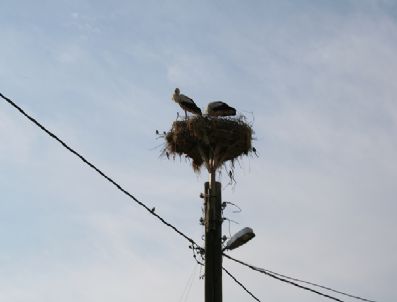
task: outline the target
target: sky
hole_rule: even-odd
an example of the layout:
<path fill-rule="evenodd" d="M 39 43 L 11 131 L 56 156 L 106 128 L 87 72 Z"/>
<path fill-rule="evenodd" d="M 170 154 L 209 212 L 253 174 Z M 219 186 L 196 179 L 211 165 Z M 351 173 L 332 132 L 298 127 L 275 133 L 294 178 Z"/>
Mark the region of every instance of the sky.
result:
<path fill-rule="evenodd" d="M 393 0 L 186 1 L 64 0 L 50 1 L 2 0 L 0 4 L 0 90 L 149 207 L 155 206 L 157 213 L 202 244 L 203 227 L 199 224 L 202 202 L 199 196 L 208 177 L 205 171 L 195 175 L 186 159 L 168 160 L 160 155 L 164 141 L 155 135 L 155 130 L 168 131 L 180 108 L 170 99 L 176 86 L 201 107 L 214 100 L 226 101 L 253 122 L 255 147 L 259 155 L 241 159 L 235 170 L 236 185 L 229 185 L 225 172 L 219 179 L 223 184 L 222 199 L 237 204 L 243 211 L 235 214 L 233 206 L 226 208 L 224 216 L 238 223 L 224 223 L 223 232 L 227 237 L 247 226 L 254 229 L 256 238 L 228 254 L 251 264 L 381 302 L 395 301 L 397 277 L 397 203 L 397 84 L 397 2 Z M 0 99 L 0 301 L 15 302 L 82 301 L 203 301 L 204 283 L 200 277 L 204 271 L 194 262 L 188 242 L 154 218 L 7 104 Z M 323 301 L 327 299 L 269 278 L 225 259 L 223 265 L 262 301 Z M 224 301 L 254 301 L 232 279 L 223 275 Z M 348 297 L 336 296 L 345 301 L 354 301 Z"/>

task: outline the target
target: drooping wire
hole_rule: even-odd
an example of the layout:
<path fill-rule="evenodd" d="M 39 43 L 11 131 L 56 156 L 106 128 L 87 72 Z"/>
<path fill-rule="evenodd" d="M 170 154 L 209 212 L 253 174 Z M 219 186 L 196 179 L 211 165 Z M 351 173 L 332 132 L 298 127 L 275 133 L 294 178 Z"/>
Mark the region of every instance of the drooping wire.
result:
<path fill-rule="evenodd" d="M 291 284 L 292 285 L 312 292 L 336 301 L 344 302 L 339 299 L 334 297 L 320 292 L 308 287 L 306 287 L 291 281 L 292 280 L 298 282 L 304 283 L 321 288 L 343 295 L 363 301 L 370 302 L 376 302 L 376 301 L 364 298 L 333 289 L 329 287 L 324 286 L 295 278 L 293 278 L 277 273 L 271 272 L 270 270 L 262 269 L 246 263 L 240 260 L 234 258 L 224 253 L 223 252 L 223 256 L 233 261 L 249 268 L 255 271 L 262 273 L 280 281 Z"/>
<path fill-rule="evenodd" d="M 231 238 L 232 237 L 231 232 L 231 223 L 239 224 L 239 223 L 231 219 L 225 217 L 221 218 L 224 220 L 222 221 L 228 221 L 228 226 L 229 238 Z"/>
<path fill-rule="evenodd" d="M 8 103 L 15 108 L 23 115 L 51 137 L 57 141 L 65 148 L 76 156 L 87 165 L 94 170 L 109 182 L 114 185 L 117 189 L 126 195 L 136 203 L 148 211 L 148 213 L 154 216 L 164 224 L 173 230 L 181 236 L 190 242 L 193 246 L 200 247 L 193 239 L 189 237 L 172 224 L 168 222 L 154 211 L 154 210 L 139 200 L 130 193 L 115 181 L 98 168 L 79 153 L 72 148 L 52 132 L 46 128 L 39 122 L 34 118 L 25 112 L 23 109 L 10 99 L 0 93 L 0 97 Z"/>
<path fill-rule="evenodd" d="M 222 268 L 236 283 L 241 287 L 253 298 L 257 301 L 262 302 L 250 291 L 239 281 L 238 281 L 236 277 L 234 276 L 227 270 L 223 267 Z"/>
<path fill-rule="evenodd" d="M 238 209 L 236 210 L 231 212 L 234 213 L 241 213 L 242 211 L 242 210 L 239 206 L 234 203 L 226 201 L 225 201 L 223 202 L 222 203 L 222 209 L 225 209 L 227 206 L 229 204 L 235 207 L 236 208 Z"/>
<path fill-rule="evenodd" d="M 190 249 L 192 249 L 193 257 L 197 264 L 204 266 L 205 256 L 205 252 L 203 248 L 198 246 L 196 246 L 192 244 L 192 245 L 189 246 Z M 199 258 L 200 256 L 200 260 Z"/>
<path fill-rule="evenodd" d="M 223 221 L 228 221 L 228 226 L 229 238 L 233 237 L 232 236 L 231 233 L 231 223 L 239 224 L 238 222 L 233 220 L 226 217 L 224 217 L 224 212 L 228 204 L 232 205 L 238 209 L 237 211 L 232 211 L 232 213 L 239 213 L 243 210 L 240 207 L 235 204 L 231 202 L 225 201 L 223 201 L 221 205 L 221 209 L 222 217 Z"/>
<path fill-rule="evenodd" d="M 120 191 L 126 195 L 143 208 L 150 214 L 154 216 L 165 225 L 173 230 L 192 244 L 192 248 L 202 251 L 203 250 L 193 239 L 189 237 L 172 224 L 168 222 L 154 211 L 154 208 L 151 208 L 139 200 L 111 178 L 80 154 L 68 145 L 51 131 L 46 128 L 34 118 L 25 112 L 23 109 L 10 99 L 0 93 L 0 97 L 16 109 L 28 119 L 51 137 L 57 141 L 70 152 L 76 156 L 87 165 L 116 187 Z M 305 281 L 285 276 L 265 270 L 259 269 L 242 261 L 235 259 L 228 255 L 223 253 L 223 255 L 227 258 L 250 268 L 254 270 L 265 274 L 280 281 L 282 281 L 301 288 L 331 299 L 341 302 L 343 301 L 334 297 L 324 294 L 307 287 L 297 284 L 289 280 L 306 283 L 315 286 L 320 287 L 344 295 L 364 301 L 371 302 L 376 302 L 376 301 L 367 299 L 337 291 L 330 288 Z M 250 292 L 233 276 L 223 267 L 223 270 L 236 282 L 254 298 L 258 301 L 260 301 Z M 276 276 L 283 276 L 286 280 Z M 197 262 L 201 264 L 198 260 Z"/>
<path fill-rule="evenodd" d="M 307 281 L 300 279 L 287 276 L 267 269 L 255 267 L 255 270 L 259 272 L 265 273 L 266 272 L 289 280 L 307 284 L 313 286 L 327 290 L 339 294 L 352 298 L 363 301 L 370 302 L 377 302 L 374 300 L 372 300 L 364 298 L 354 295 L 344 292 L 338 290 L 322 285 Z M 236 259 L 231 259 L 234 260 Z"/>
<path fill-rule="evenodd" d="M 187 301 L 188 297 L 194 281 L 194 279 L 196 275 L 197 268 L 199 264 L 195 262 L 194 267 L 186 283 L 185 287 L 179 300 L 177 301 L 182 302 Z"/>

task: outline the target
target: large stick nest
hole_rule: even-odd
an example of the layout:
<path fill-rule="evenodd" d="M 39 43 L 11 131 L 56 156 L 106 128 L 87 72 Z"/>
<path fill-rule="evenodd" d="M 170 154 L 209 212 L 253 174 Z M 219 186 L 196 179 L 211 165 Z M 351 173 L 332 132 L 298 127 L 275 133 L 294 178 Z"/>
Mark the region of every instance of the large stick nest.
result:
<path fill-rule="evenodd" d="M 210 173 L 214 171 L 228 161 L 233 161 L 241 156 L 248 155 L 252 150 L 252 141 L 253 131 L 250 125 L 246 122 L 244 117 L 222 118 L 218 118 L 195 116 L 186 119 L 173 122 L 171 130 L 165 135 L 166 143 L 164 151 L 167 155 L 184 155 L 191 159 L 194 171 L 199 171 L 204 164 Z"/>

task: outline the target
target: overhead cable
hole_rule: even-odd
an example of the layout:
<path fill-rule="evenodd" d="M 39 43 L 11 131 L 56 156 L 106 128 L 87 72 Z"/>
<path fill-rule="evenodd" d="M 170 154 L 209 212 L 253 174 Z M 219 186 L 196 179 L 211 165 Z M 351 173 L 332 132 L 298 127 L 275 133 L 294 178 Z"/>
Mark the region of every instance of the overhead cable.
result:
<path fill-rule="evenodd" d="M 241 287 L 254 299 L 259 302 L 261 302 L 256 296 L 252 294 L 252 292 L 247 289 L 240 281 L 239 282 L 235 276 L 234 276 L 227 270 L 223 267 L 222 268 L 236 283 Z"/>
<path fill-rule="evenodd" d="M 267 273 L 284 278 L 289 280 L 307 284 L 313 286 L 320 288 L 340 294 L 348 297 L 363 301 L 370 302 L 377 302 L 374 300 L 372 300 L 355 295 L 340 291 L 327 286 L 326 286 L 311 282 L 300 279 L 287 276 L 267 269 L 257 267 L 246 263 L 240 260 L 231 257 L 231 256 L 224 254 L 226 257 L 245 266 L 249 267 L 254 270 L 265 274 Z"/>
<path fill-rule="evenodd" d="M 140 201 L 115 181 L 98 168 L 79 153 L 72 148 L 52 132 L 45 127 L 39 122 L 34 118 L 28 114 L 19 106 L 13 101 L 9 98 L 0 93 L 0 97 L 8 103 L 15 108 L 22 114 L 47 134 L 58 142 L 65 148 L 76 156 L 91 168 L 112 184 L 119 190 L 130 198 L 146 210 L 150 214 L 154 216 L 158 219 L 164 224 L 172 229 L 181 236 L 187 240 L 192 244 L 191 248 L 194 250 L 204 251 L 193 239 L 189 237 L 172 224 L 168 222 L 154 211 L 153 208 L 149 208 L 147 205 Z M 259 301 L 252 293 L 248 291 L 244 285 L 243 285 L 233 276 L 225 269 L 223 268 L 236 282 L 252 296 L 258 301 Z M 195 256 L 197 263 L 202 264 L 197 260 Z"/>
<path fill-rule="evenodd" d="M 284 282 L 302 289 L 307 290 L 311 292 L 330 299 L 341 302 L 345 302 L 342 300 L 337 298 L 320 292 L 308 287 L 304 286 L 301 285 L 291 281 L 277 276 L 266 271 L 259 270 L 254 266 L 248 264 L 240 260 L 234 258 L 224 253 L 223 254 L 224 256 L 229 259 L 248 267 L 254 270 L 262 273 L 268 275 L 268 276 L 280 281 Z"/>
<path fill-rule="evenodd" d="M 79 153 L 72 148 L 52 132 L 46 128 L 39 122 L 34 118 L 28 114 L 19 106 L 13 101 L 0 93 L 0 97 L 4 99 L 8 103 L 15 108 L 22 114 L 47 134 L 58 142 L 65 148 L 76 156 L 87 165 L 94 170 L 109 182 L 114 185 L 117 189 L 126 195 L 136 203 L 145 209 L 150 214 L 154 216 L 158 219 L 165 225 L 172 229 L 181 236 L 197 247 L 200 247 L 193 239 L 189 237 L 172 224 L 168 222 L 154 211 L 154 210 L 139 200 L 120 185 L 110 177 L 98 168 Z"/>
<path fill-rule="evenodd" d="M 151 208 L 144 203 L 140 201 L 134 196 L 101 170 L 79 153 L 72 148 L 51 131 L 49 130 L 34 118 L 28 114 L 19 106 L 9 98 L 0 93 L 0 97 L 16 109 L 23 115 L 43 131 L 62 145 L 63 147 L 76 156 L 87 165 L 94 170 L 119 190 L 126 195 L 136 203 L 142 207 L 150 214 L 154 216 L 164 224 L 173 230 L 188 241 L 198 249 L 202 249 L 195 241 L 159 215 Z M 369 302 L 376 302 L 376 301 L 363 298 L 338 291 L 324 286 L 290 277 L 276 273 L 250 265 L 240 260 L 233 258 L 226 254 L 222 254 L 227 258 L 250 268 L 254 270 L 265 274 L 280 281 L 282 281 L 303 289 L 307 290 L 325 297 L 341 302 L 344 302 L 337 298 L 330 296 L 309 288 L 290 281 L 291 280 L 308 284 L 335 292 L 344 295 L 364 301 Z M 257 301 L 261 301 L 254 296 L 251 292 L 223 267 L 223 270 L 238 284 Z"/>

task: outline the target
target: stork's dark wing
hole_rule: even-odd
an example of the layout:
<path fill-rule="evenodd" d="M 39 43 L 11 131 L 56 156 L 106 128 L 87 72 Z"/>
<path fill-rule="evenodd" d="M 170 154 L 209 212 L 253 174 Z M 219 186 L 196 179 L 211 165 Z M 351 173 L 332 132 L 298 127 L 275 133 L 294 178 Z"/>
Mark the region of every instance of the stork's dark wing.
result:
<path fill-rule="evenodd" d="M 192 99 L 188 98 L 188 100 L 185 100 L 185 99 L 180 102 L 181 107 L 185 110 L 189 112 L 201 115 L 202 113 L 200 108 L 196 105 Z"/>

